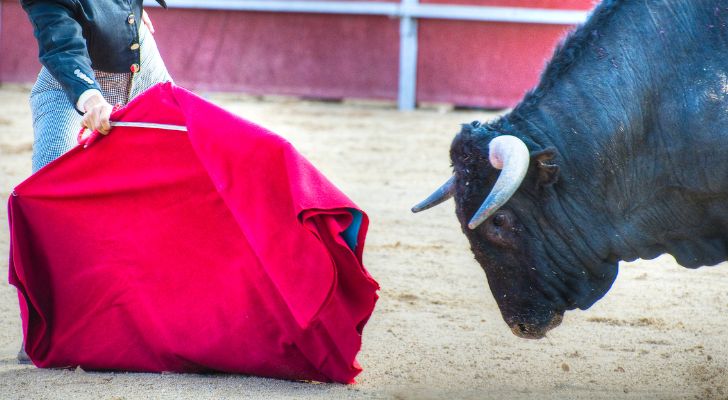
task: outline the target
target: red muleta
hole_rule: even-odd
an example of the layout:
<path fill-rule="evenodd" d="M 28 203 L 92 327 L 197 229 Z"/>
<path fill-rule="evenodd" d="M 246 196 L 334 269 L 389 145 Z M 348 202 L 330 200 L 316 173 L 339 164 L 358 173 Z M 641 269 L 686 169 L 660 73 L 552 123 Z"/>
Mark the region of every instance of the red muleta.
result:
<path fill-rule="evenodd" d="M 362 266 L 362 254 L 368 222 L 367 216 L 282 138 L 171 84 L 159 84 L 113 114 L 112 120 L 184 125 L 188 133 L 119 126 L 88 149 L 78 146 L 16 187 L 8 205 L 11 234 L 10 282 L 18 288 L 27 352 L 38 367 L 76 367 L 90 370 L 204 372 L 215 371 L 281 378 L 351 383 L 361 369 L 355 358 L 361 346 L 361 334 L 377 300 L 378 285 Z"/>

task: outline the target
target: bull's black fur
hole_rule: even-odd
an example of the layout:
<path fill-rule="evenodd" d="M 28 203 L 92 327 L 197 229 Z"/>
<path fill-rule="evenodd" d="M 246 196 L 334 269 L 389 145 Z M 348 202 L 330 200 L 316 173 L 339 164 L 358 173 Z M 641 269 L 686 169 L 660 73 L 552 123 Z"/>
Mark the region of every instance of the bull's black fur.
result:
<path fill-rule="evenodd" d="M 481 263 L 506 322 L 538 337 L 563 310 L 587 308 L 604 295 L 616 278 L 618 261 L 672 254 L 681 265 L 692 268 L 720 263 L 728 258 L 728 3 L 722 0 L 608 0 L 599 5 L 585 24 L 567 37 L 547 66 L 538 85 L 510 113 L 489 124 L 465 124 L 452 143 L 451 156 L 457 181 L 456 212 L 477 260 Z M 473 231 L 466 224 L 492 187 L 498 173 L 487 161 L 488 143 L 494 136 L 509 134 L 524 139 L 535 160 L 522 186 L 501 211 Z M 558 180 L 548 178 L 548 164 L 560 166 Z"/>

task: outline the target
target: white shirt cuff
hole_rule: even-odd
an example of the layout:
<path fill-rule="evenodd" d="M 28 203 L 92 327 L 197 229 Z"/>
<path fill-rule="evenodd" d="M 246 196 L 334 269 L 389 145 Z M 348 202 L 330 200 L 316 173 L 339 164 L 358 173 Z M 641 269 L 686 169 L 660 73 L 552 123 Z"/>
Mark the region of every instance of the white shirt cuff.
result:
<path fill-rule="evenodd" d="M 97 94 L 103 96 L 101 92 L 99 90 L 95 89 L 89 89 L 85 91 L 84 91 L 79 98 L 76 104 L 76 108 L 80 111 L 84 113 L 86 112 L 84 105 L 86 101 L 94 95 Z"/>

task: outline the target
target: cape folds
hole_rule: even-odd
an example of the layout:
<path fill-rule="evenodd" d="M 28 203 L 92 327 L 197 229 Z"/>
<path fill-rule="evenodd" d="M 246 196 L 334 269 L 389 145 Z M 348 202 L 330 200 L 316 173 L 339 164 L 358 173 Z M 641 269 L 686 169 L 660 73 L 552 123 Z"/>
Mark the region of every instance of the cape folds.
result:
<path fill-rule="evenodd" d="M 11 238 L 9 281 L 18 288 L 27 352 L 37 367 L 80 367 L 91 370 L 203 372 L 216 371 L 282 378 L 351 383 L 361 369 L 355 359 L 361 345 L 361 332 L 375 306 L 378 285 L 362 266 L 362 253 L 368 222 L 367 216 L 282 138 L 230 113 L 169 82 L 152 88 L 112 115 L 112 120 L 186 125 L 188 133 L 154 129 L 119 127 L 88 149 L 77 147 L 18 185 L 8 203 Z"/>

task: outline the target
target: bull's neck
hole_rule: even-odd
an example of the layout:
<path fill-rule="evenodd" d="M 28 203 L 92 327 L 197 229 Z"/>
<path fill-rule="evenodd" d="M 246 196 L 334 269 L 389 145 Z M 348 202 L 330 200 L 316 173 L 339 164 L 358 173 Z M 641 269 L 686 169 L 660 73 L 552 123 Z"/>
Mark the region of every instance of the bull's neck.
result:
<path fill-rule="evenodd" d="M 634 41 L 613 30 L 615 26 L 606 25 L 599 33 L 613 39 L 616 47 L 597 39 L 589 45 L 589 55 L 577 62 L 550 84 L 540 88 L 505 118 L 515 132 L 525 132 L 541 147 L 555 147 L 559 153 L 555 161 L 560 167 L 560 181 L 549 190 L 554 201 L 546 202 L 544 214 L 556 226 L 562 226 L 564 235 L 582 247 L 578 250 L 594 259 L 615 260 L 649 259 L 666 252 L 674 255 L 681 264 L 688 266 L 712 264 L 726 258 L 727 250 L 722 238 L 728 236 L 728 213 L 722 211 L 728 198 L 728 165 L 721 161 L 728 148 L 723 128 L 728 124 L 724 111 L 728 98 L 723 99 L 723 105 L 701 110 L 700 118 L 680 116 L 678 110 L 690 110 L 694 100 L 688 94 L 695 89 L 695 82 L 706 82 L 696 97 L 725 90 L 726 69 L 719 57 L 726 49 L 706 49 L 704 54 L 695 55 L 692 49 L 701 47 L 688 41 L 672 51 L 677 55 L 659 69 L 655 65 L 655 55 L 647 48 L 618 51 L 621 44 Z M 704 42 L 716 44 L 726 40 L 725 34 L 719 32 Z M 672 44 L 686 39 L 677 37 L 660 39 Z M 701 60 L 700 69 L 694 67 L 695 59 Z M 622 25 L 617 29 L 629 33 Z M 690 75 L 690 82 L 681 78 Z"/>

